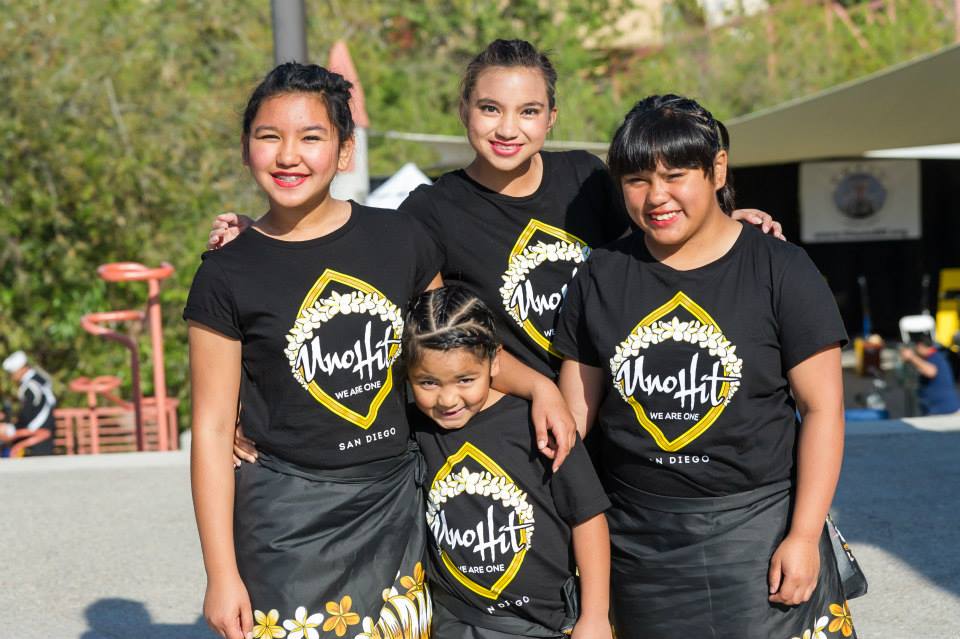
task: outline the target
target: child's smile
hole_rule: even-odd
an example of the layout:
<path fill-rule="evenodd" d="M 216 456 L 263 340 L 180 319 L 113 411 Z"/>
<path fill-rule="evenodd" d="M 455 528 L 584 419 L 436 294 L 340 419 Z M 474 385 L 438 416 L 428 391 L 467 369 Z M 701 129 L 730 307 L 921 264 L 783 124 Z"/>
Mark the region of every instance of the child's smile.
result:
<path fill-rule="evenodd" d="M 457 429 L 463 427 L 470 419 L 488 405 L 499 399 L 500 394 L 490 388 L 491 377 L 499 372 L 499 360 L 495 357 L 492 361 L 479 357 L 468 348 L 456 348 L 444 351 L 424 348 L 416 364 L 410 366 L 409 379 L 418 408 L 444 429 Z"/>

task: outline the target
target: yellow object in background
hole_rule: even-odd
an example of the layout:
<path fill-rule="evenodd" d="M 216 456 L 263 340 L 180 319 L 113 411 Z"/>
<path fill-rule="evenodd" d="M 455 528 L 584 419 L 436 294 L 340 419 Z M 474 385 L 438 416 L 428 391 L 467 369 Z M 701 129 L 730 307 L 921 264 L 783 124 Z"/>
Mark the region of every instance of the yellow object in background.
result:
<path fill-rule="evenodd" d="M 957 352 L 960 345 L 954 343 L 954 339 L 960 328 L 960 268 L 949 268 L 940 270 L 936 319 L 936 341 L 945 347 Z"/>
<path fill-rule="evenodd" d="M 855 373 L 862 376 L 864 371 L 863 352 L 864 341 L 862 337 L 855 337 L 853 340 L 853 345 L 855 357 Z"/>

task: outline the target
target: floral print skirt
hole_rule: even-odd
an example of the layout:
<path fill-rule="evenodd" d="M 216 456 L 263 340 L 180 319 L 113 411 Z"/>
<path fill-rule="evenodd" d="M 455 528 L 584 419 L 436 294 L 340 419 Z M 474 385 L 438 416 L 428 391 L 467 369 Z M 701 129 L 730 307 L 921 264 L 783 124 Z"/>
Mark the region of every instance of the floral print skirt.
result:
<path fill-rule="evenodd" d="M 789 481 L 730 496 L 707 498 L 676 498 L 650 494 L 608 478 L 612 507 L 607 513 L 611 537 L 612 568 L 611 607 L 617 639 L 663 639 L 679 637 L 737 637 L 741 639 L 831 639 L 856 637 L 826 528 L 820 538 L 820 569 L 817 585 L 809 601 L 793 607 L 769 603 L 767 577 L 770 558 L 787 532 L 792 493 Z"/>
<path fill-rule="evenodd" d="M 426 639 L 429 635 L 433 607 L 425 584 L 423 565 L 426 535 L 423 513 L 422 464 L 419 453 L 413 448 L 402 456 L 345 469 L 319 470 L 298 466 L 261 452 L 256 464 L 243 464 L 237 472 L 234 523 L 237 562 L 255 612 L 253 636 L 257 638 L 321 639 L 346 636 L 352 639 Z"/>

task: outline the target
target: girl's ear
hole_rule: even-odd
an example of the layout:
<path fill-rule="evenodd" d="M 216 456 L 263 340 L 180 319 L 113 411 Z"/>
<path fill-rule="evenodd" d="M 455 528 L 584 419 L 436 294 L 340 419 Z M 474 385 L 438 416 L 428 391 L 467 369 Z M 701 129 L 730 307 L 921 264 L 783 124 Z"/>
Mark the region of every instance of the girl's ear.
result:
<path fill-rule="evenodd" d="M 355 137 L 352 136 L 340 143 L 338 159 L 338 172 L 342 172 L 347 170 L 350 168 L 355 147 Z"/>
<path fill-rule="evenodd" d="M 244 166 L 249 166 L 249 136 L 245 134 L 241 136 L 241 143 L 242 161 Z"/>
<path fill-rule="evenodd" d="M 557 108 L 553 107 L 550 111 L 548 120 L 547 131 L 550 132 L 555 124 L 557 117 Z"/>
<path fill-rule="evenodd" d="M 498 346 L 493 357 L 491 361 L 490 370 L 490 376 L 495 377 L 500 371 L 500 355 L 502 351 L 502 346 Z"/>
<path fill-rule="evenodd" d="M 462 124 L 466 128 L 468 128 L 469 114 L 469 106 L 462 98 L 459 102 L 459 106 L 458 111 L 460 120 Z"/>
<path fill-rule="evenodd" d="M 715 189 L 719 190 L 726 186 L 728 165 L 728 156 L 726 150 L 720 150 L 715 157 L 713 169 L 713 173 L 715 185 Z"/>

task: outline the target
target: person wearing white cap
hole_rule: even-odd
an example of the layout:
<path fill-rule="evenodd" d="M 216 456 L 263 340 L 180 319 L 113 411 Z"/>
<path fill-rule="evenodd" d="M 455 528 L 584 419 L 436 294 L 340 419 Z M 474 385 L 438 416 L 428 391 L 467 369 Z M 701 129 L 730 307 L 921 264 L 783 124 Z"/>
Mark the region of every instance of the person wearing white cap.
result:
<path fill-rule="evenodd" d="M 38 369 L 28 365 L 27 357 L 23 351 L 16 351 L 3 361 L 2 367 L 18 384 L 18 396 L 20 403 L 20 409 L 15 423 L 0 423 L 0 445 L 8 449 L 5 456 L 18 457 L 27 454 L 33 456 L 53 454 L 53 436 L 55 424 L 54 415 L 56 400 L 50 379 Z"/>

